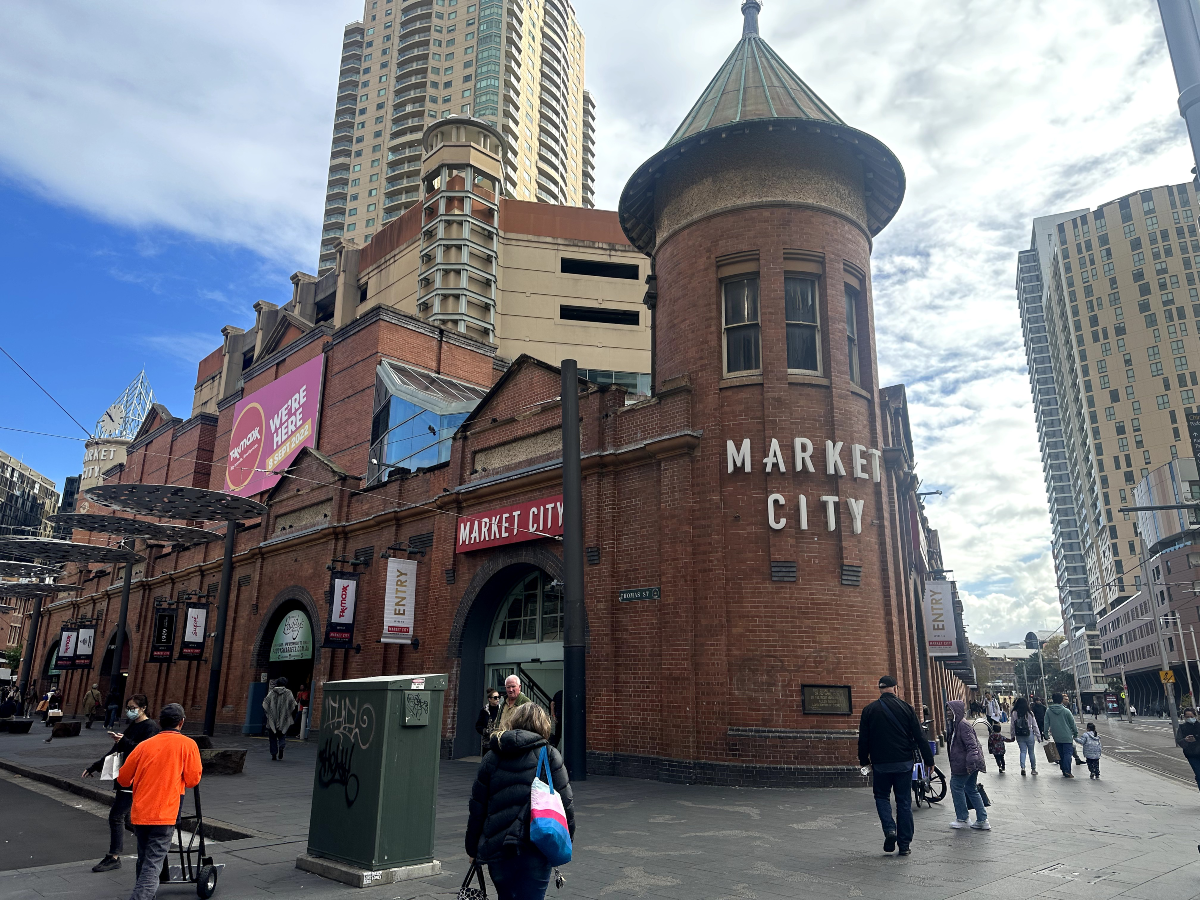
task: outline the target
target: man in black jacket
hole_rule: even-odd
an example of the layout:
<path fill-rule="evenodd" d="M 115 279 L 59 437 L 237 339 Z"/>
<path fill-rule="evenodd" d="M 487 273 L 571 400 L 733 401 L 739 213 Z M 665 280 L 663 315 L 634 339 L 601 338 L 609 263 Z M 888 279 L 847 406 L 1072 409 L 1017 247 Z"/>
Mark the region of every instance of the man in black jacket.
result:
<path fill-rule="evenodd" d="M 1200 787 L 1200 722 L 1198 722 L 1196 710 L 1191 707 L 1185 707 L 1180 714 L 1181 722 L 1176 737 L 1176 743 L 1183 750 L 1185 757 L 1193 769 L 1198 787 Z"/>
<path fill-rule="evenodd" d="M 921 725 L 913 708 L 897 696 L 897 681 L 894 676 L 886 675 L 879 679 L 880 699 L 869 704 L 862 712 L 859 731 L 858 756 L 862 767 L 871 766 L 873 791 L 879 816 L 885 835 L 884 851 L 891 853 L 899 842 L 899 855 L 908 855 L 915 830 L 911 807 L 912 772 L 915 758 L 918 753 L 926 766 L 933 767 L 933 757 Z M 895 795 L 897 815 L 893 818 L 890 794 Z"/>

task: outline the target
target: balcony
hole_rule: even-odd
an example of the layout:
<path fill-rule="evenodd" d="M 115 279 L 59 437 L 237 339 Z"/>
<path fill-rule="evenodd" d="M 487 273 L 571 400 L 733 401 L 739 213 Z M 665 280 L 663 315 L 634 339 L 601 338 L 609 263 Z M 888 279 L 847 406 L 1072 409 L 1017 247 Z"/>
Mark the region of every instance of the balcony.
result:
<path fill-rule="evenodd" d="M 340 213 L 336 214 L 327 214 L 324 218 L 324 223 L 339 222 L 345 222 L 345 215 Z"/>
<path fill-rule="evenodd" d="M 344 196 L 338 199 L 327 201 L 325 208 L 326 210 L 337 209 L 345 209 L 346 205 L 345 197 Z"/>

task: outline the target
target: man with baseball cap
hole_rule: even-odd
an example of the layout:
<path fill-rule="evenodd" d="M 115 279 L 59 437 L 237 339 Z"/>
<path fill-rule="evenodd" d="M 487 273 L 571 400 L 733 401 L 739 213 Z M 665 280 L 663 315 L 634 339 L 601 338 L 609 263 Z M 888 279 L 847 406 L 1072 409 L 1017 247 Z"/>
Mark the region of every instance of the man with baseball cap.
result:
<path fill-rule="evenodd" d="M 196 741 L 180 733 L 186 716 L 183 707 L 176 703 L 170 703 L 161 710 L 159 722 L 162 732 L 137 745 L 122 766 L 117 779 L 119 785 L 134 792 L 130 817 L 137 839 L 138 854 L 135 885 L 129 900 L 150 900 L 156 896 L 161 867 L 169 851 L 184 792 L 201 781 L 202 766 Z"/>
<path fill-rule="evenodd" d="M 932 768 L 933 756 L 914 709 L 897 695 L 897 679 L 890 675 L 883 675 L 879 680 L 880 699 L 867 705 L 861 714 L 858 748 L 860 766 L 871 766 L 873 791 L 878 813 L 885 836 L 884 851 L 891 853 L 899 843 L 899 855 L 908 856 L 915 829 L 911 806 L 911 788 L 913 767 L 917 756 Z M 891 793 L 896 797 L 896 815 L 892 814 Z"/>

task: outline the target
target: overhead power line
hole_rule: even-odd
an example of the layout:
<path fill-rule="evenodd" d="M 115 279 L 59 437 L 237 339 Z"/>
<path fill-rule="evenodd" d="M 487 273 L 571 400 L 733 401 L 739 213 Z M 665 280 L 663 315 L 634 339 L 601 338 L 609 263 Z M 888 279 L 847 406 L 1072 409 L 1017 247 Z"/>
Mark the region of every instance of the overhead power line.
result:
<path fill-rule="evenodd" d="M 60 403 L 22 366 L 0 345 L 0 351 L 15 365 L 61 410 L 90 438 L 92 433 L 85 427 Z"/>

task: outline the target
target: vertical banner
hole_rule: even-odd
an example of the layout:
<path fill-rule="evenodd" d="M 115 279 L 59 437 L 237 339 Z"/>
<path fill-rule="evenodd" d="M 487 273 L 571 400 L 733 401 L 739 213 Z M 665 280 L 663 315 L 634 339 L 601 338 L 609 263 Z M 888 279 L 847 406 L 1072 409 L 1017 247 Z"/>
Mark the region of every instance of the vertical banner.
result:
<path fill-rule="evenodd" d="M 1185 413 L 1185 419 L 1188 431 L 1194 458 L 1200 459 L 1200 412 Z"/>
<path fill-rule="evenodd" d="M 154 612 L 154 628 L 148 662 L 159 663 L 170 663 L 173 659 L 177 617 L 177 610 L 173 608 L 157 608 Z"/>
<path fill-rule="evenodd" d="M 95 631 L 95 626 L 84 626 L 79 629 L 76 644 L 76 652 L 74 660 L 74 668 L 91 669 L 93 662 Z"/>
<path fill-rule="evenodd" d="M 925 620 L 927 654 L 935 657 L 959 655 L 953 607 L 953 584 L 948 581 L 930 581 L 926 583 L 923 603 Z"/>
<path fill-rule="evenodd" d="M 185 617 L 183 634 L 178 656 L 178 660 L 196 660 L 202 658 L 205 645 L 205 636 L 208 608 L 208 604 L 188 604 L 185 609 Z"/>
<path fill-rule="evenodd" d="M 356 606 L 356 599 L 359 576 L 355 573 L 341 572 L 333 572 L 331 578 L 331 601 L 330 616 L 322 648 L 346 649 L 352 647 Z"/>
<path fill-rule="evenodd" d="M 417 561 L 406 559 L 390 558 L 388 564 L 384 603 L 384 627 L 381 641 L 385 643 L 404 644 L 411 644 L 413 636 L 415 605 L 415 585 L 417 570 Z"/>
<path fill-rule="evenodd" d="M 60 633 L 59 646 L 56 667 L 61 670 L 66 670 L 74 667 L 74 659 L 77 647 L 78 630 L 64 627 Z"/>

